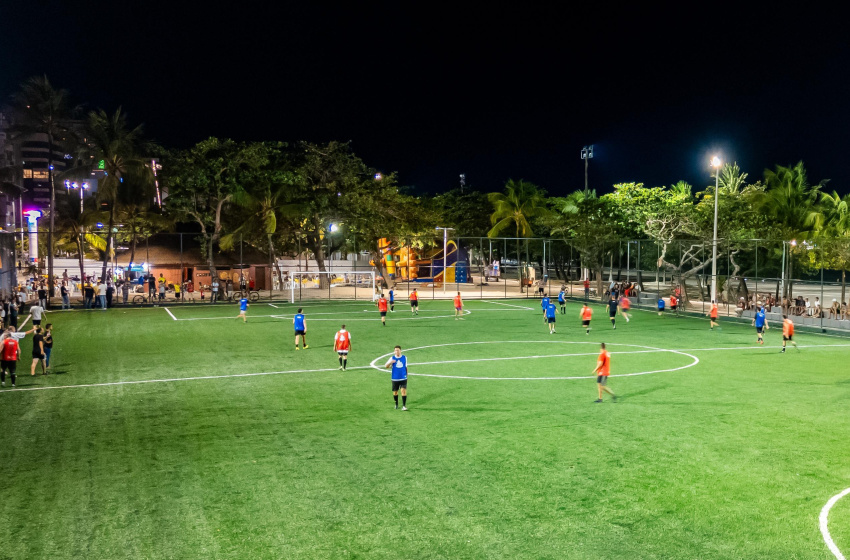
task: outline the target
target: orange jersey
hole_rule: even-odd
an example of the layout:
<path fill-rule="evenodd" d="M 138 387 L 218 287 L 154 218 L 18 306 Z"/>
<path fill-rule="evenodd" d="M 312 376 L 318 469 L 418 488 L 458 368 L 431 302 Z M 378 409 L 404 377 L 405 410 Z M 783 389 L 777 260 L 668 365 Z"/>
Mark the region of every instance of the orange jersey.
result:
<path fill-rule="evenodd" d="M 622 299 L 621 297 L 621 306 L 623 310 L 629 310 L 630 308 L 630 301 L 627 297 L 623 297 Z"/>
<path fill-rule="evenodd" d="M 16 361 L 18 358 L 18 354 L 19 346 L 17 340 L 10 337 L 3 341 L 2 350 L 2 361 Z"/>
<path fill-rule="evenodd" d="M 794 326 L 793 322 L 789 319 L 785 319 L 783 322 L 783 335 L 787 337 L 789 336 L 793 336 L 794 332 Z"/>
<path fill-rule="evenodd" d="M 343 350 L 347 351 L 350 350 L 351 344 L 351 340 L 349 331 L 341 330 L 336 333 L 335 338 L 334 349 L 338 351 Z"/>
<path fill-rule="evenodd" d="M 677 304 L 677 300 L 675 296 L 671 295 L 670 300 L 670 305 L 672 306 L 676 306 Z"/>
<path fill-rule="evenodd" d="M 382 297 L 378 301 L 378 308 L 380 312 L 387 312 L 388 308 L 388 303 L 386 299 Z"/>
<path fill-rule="evenodd" d="M 456 308 L 461 308 L 462 306 L 462 301 L 461 296 L 456 296 L 454 299 L 454 304 Z"/>
<path fill-rule="evenodd" d="M 410 300 L 413 301 L 418 301 L 418 294 L 415 292 L 414 292 L 410 294 Z"/>
<path fill-rule="evenodd" d="M 602 350 L 598 358 L 597 365 L 597 374 L 601 376 L 608 376 L 610 373 L 610 354 L 606 350 Z"/>
<path fill-rule="evenodd" d="M 592 316 L 592 309 L 589 307 L 584 307 L 581 312 L 581 316 L 582 320 L 587 320 L 587 321 L 591 320 Z"/>
<path fill-rule="evenodd" d="M 712 304 L 712 306 L 710 312 L 710 317 L 715 320 L 718 316 L 718 308 L 716 304 Z"/>

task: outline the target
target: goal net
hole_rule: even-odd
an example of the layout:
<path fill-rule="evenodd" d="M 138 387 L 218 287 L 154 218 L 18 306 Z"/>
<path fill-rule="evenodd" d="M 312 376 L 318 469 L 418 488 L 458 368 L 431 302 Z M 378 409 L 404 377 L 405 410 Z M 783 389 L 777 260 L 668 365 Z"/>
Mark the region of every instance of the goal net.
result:
<path fill-rule="evenodd" d="M 284 288 L 289 290 L 291 303 L 307 300 L 363 300 L 372 301 L 375 297 L 376 292 L 375 271 L 362 271 L 346 270 L 344 271 L 326 271 L 322 272 L 298 271 L 291 272 L 285 282 Z"/>

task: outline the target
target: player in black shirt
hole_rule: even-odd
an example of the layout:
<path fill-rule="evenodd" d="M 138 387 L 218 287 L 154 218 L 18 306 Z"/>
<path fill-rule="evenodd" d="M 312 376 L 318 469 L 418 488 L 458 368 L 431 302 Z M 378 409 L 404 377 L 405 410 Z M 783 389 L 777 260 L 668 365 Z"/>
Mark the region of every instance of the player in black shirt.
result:
<path fill-rule="evenodd" d="M 616 297 L 612 294 L 610 299 L 608 303 L 608 307 L 609 315 L 613 328 L 616 329 L 615 323 L 618 304 Z"/>

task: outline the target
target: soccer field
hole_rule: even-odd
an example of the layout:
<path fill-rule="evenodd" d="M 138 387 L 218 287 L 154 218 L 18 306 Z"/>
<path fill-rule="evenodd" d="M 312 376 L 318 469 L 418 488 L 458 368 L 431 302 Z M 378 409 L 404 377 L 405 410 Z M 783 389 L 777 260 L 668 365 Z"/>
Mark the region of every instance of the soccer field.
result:
<path fill-rule="evenodd" d="M 363 558 L 527 558 L 531 559 L 722 558 L 833 559 L 819 519 L 826 502 L 850 486 L 849 339 L 797 331 L 799 349 L 780 354 L 781 324 L 769 330 L 762 348 L 749 324 L 722 321 L 722 330 L 708 331 L 708 319 L 636 312 L 630 324 L 619 318 L 614 331 L 602 306 L 596 306 L 590 335 L 581 328 L 578 303 L 570 302 L 551 336 L 535 300 L 467 301 L 464 320 L 454 320 L 452 301 L 422 301 L 418 317 L 402 301 L 382 327 L 375 307 L 364 302 L 306 304 L 308 350 L 294 351 L 292 317 L 297 305 L 252 303 L 247 325 L 236 319 L 237 305 L 50 313 L 46 319 L 55 324 L 54 376 L 28 376 L 30 340 L 24 341 L 17 388 L 0 390 L 3 426 L 0 438 L 0 558 Z M 398 343 L 410 361 L 408 412 L 394 409 L 388 370 L 380 368 Z M 837 556 L 850 553 L 850 498 L 836 500 L 826 516 Z M 593 370 L 602 340 L 612 354 L 610 387 L 622 398 L 597 405 Z M 339 372 L 332 337 L 344 322 L 353 337 L 348 370 Z"/>

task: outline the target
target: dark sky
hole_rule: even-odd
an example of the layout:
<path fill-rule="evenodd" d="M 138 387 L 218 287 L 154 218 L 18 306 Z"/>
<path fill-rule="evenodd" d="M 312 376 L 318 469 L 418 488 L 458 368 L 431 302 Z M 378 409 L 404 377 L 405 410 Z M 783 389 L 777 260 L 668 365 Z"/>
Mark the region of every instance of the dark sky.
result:
<path fill-rule="evenodd" d="M 715 151 L 739 163 L 754 181 L 766 167 L 805 161 L 812 182 L 830 178 L 829 188 L 850 193 L 850 175 L 845 138 L 850 122 L 850 50 L 845 32 L 831 23 L 829 13 L 808 18 L 792 12 L 748 13 L 719 5 L 698 14 L 677 4 L 669 8 L 621 8 L 603 3 L 580 9 L 570 4 L 558 10 L 494 7 L 461 10 L 422 3 L 346 3 L 344 8 L 304 2 L 266 8 L 263 2 L 84 2 L 0 0 L 0 94 L 5 100 L 27 76 L 46 73 L 55 85 L 70 90 L 76 101 L 111 111 L 122 104 L 133 124 L 144 123 L 148 136 L 169 147 L 184 147 L 211 135 L 247 140 L 351 140 L 355 152 L 369 164 L 385 172 L 398 171 L 401 182 L 432 193 L 456 186 L 460 172 L 481 189 L 498 190 L 509 177 L 531 180 L 559 195 L 583 186 L 582 145 L 595 144 L 595 157 L 590 164 L 590 186 L 606 192 L 615 182 L 636 181 L 662 186 L 683 179 L 700 188 L 711 182 L 706 162 Z"/>

